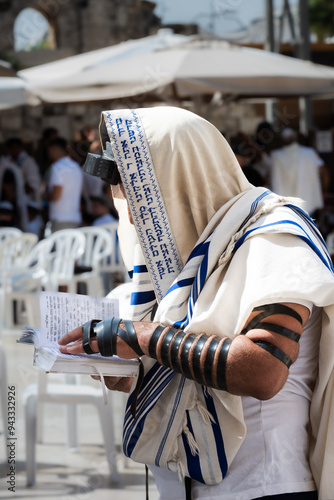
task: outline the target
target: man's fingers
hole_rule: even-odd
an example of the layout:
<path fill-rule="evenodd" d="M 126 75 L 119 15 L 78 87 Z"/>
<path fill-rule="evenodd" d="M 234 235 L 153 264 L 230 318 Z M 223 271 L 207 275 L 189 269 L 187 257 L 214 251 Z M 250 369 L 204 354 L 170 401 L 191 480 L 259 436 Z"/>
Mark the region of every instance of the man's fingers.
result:
<path fill-rule="evenodd" d="M 77 354 L 86 352 L 83 350 L 82 339 L 80 338 L 72 343 L 64 345 L 59 345 L 60 352 L 64 353 L 65 354 Z M 96 339 L 93 339 L 90 344 L 92 349 L 95 353 L 99 352 Z"/>
<path fill-rule="evenodd" d="M 64 353 L 73 354 L 83 353 L 84 352 L 83 348 L 82 343 L 81 341 L 77 341 L 72 344 L 68 345 L 60 345 L 60 352 Z"/>
<path fill-rule="evenodd" d="M 58 341 L 59 344 L 62 345 L 66 345 L 79 339 L 82 338 L 82 328 L 81 326 L 77 328 L 66 334 L 60 339 Z"/>

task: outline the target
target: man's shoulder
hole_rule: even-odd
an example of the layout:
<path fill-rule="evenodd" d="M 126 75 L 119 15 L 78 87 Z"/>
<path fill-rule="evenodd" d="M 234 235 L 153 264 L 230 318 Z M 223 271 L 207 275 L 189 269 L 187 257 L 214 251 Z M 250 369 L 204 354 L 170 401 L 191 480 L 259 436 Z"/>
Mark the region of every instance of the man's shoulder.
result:
<path fill-rule="evenodd" d="M 68 156 L 61 158 L 52 164 L 51 168 L 62 169 L 62 168 L 66 169 L 70 167 L 82 171 L 82 170 L 79 164 L 74 160 Z"/>
<path fill-rule="evenodd" d="M 323 163 L 322 159 L 321 158 L 318 154 L 316 150 L 314 148 L 305 146 L 300 146 L 300 150 L 302 154 L 306 157 L 315 161 L 315 163 L 319 164 Z"/>

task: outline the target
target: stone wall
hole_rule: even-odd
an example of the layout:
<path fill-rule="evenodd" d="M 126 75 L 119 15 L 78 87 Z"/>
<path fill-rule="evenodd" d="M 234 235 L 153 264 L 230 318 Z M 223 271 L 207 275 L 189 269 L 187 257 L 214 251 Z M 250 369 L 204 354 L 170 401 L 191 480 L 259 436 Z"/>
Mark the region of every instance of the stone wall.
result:
<path fill-rule="evenodd" d="M 157 30 L 160 25 L 160 20 L 154 13 L 155 6 L 153 2 L 138 0 L 18 0 L 8 1 L 0 0 L 0 54 L 13 53 L 14 41 L 14 23 L 19 13 L 26 8 L 35 8 L 48 20 L 54 41 L 54 47 L 58 49 L 72 49 L 75 54 L 104 47 L 132 38 L 138 38 L 149 35 Z M 35 28 L 32 21 L 23 27 L 28 33 Z"/>
<path fill-rule="evenodd" d="M 160 19 L 154 14 L 155 2 L 136 0 L 0 0 L 0 56 L 14 60 L 18 69 L 46 63 L 56 59 L 112 45 L 130 39 L 135 39 L 154 34 L 160 28 Z M 61 135 L 69 139 L 74 139 L 81 128 L 86 125 L 98 126 L 101 111 L 110 105 L 93 104 L 89 105 L 52 105 L 33 107 L 26 106 L 0 112 L 0 142 L 12 136 L 19 136 L 28 144 L 32 146 L 36 144 L 44 128 L 51 126 L 58 128 Z M 19 12 L 28 7 L 37 9 L 48 21 L 55 41 L 54 50 L 39 50 L 14 52 L 14 24 Z M 28 34 L 36 27 L 28 23 L 24 28 Z"/>

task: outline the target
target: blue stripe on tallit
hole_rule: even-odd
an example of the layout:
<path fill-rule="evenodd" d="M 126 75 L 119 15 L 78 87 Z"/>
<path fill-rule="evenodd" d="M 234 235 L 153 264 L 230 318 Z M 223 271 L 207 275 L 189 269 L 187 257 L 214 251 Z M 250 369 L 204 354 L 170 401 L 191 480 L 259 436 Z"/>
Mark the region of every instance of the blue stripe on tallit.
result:
<path fill-rule="evenodd" d="M 200 292 L 203 287 L 207 277 L 208 257 L 209 254 L 210 242 L 206 242 L 208 243 L 206 252 L 205 253 L 202 260 L 201 264 L 200 264 L 198 273 L 196 274 L 194 282 L 191 293 L 191 298 L 193 302 L 193 304 L 195 304 L 198 298 L 198 296 Z"/>
<path fill-rule="evenodd" d="M 164 367 L 156 362 L 146 375 L 144 379 L 139 393 L 137 397 L 137 403 L 136 407 L 137 415 L 141 410 L 142 404 L 145 404 L 147 397 L 149 397 L 151 389 L 155 385 L 159 385 L 163 380 L 165 373 Z M 133 394 L 129 396 L 126 408 L 125 426 L 126 424 L 127 415 L 130 416 L 130 407 L 132 402 Z"/>
<path fill-rule="evenodd" d="M 181 435 L 187 459 L 187 466 L 190 477 L 201 483 L 205 484 L 201 470 L 199 457 L 198 454 L 193 455 L 189 446 L 187 437 L 183 431 Z M 194 434 L 190 418 L 189 417 L 189 412 L 190 411 L 186 410 L 187 426 L 194 437 Z"/>
<path fill-rule="evenodd" d="M 330 266 L 327 259 L 319 249 L 315 242 L 312 240 L 305 230 L 301 225 L 291 220 L 286 219 L 283 220 L 264 225 L 257 228 L 252 229 L 246 232 L 235 244 L 234 251 L 238 249 L 249 235 L 257 231 L 261 231 L 263 228 L 267 228 L 271 227 L 278 226 L 285 224 L 291 225 L 297 227 L 303 234 L 297 235 L 299 234 L 294 235 L 305 241 L 321 260 L 327 268 L 333 272 L 333 266 Z"/>
<path fill-rule="evenodd" d="M 175 417 L 178 407 L 183 390 L 185 382 L 185 378 L 183 377 L 182 377 L 177 391 L 173 406 L 173 408 L 167 427 L 163 438 L 159 447 L 159 449 L 157 455 L 155 459 L 155 465 L 159 467 L 160 461 L 160 460 L 164 447 L 167 441 L 170 430 L 174 422 Z"/>
<path fill-rule="evenodd" d="M 258 205 L 261 200 L 272 193 L 270 190 L 268 190 L 263 193 L 257 198 L 254 201 L 251 206 L 250 211 L 248 215 L 244 220 L 239 228 L 237 232 L 239 232 L 245 225 L 253 216 L 254 215 Z"/>
<path fill-rule="evenodd" d="M 199 294 L 203 287 L 207 277 L 208 260 L 209 256 L 209 250 L 211 241 L 206 240 L 206 241 L 198 245 L 195 252 L 192 252 L 193 257 L 192 260 L 189 256 L 188 263 L 197 258 L 203 256 L 202 260 L 198 267 L 198 270 L 195 276 L 186 280 L 181 280 L 174 283 L 172 287 L 168 290 L 167 294 L 171 292 L 177 288 L 180 288 L 191 285 L 191 279 L 193 282 L 187 306 L 187 314 L 185 318 L 174 323 L 173 326 L 179 328 L 185 328 L 189 322 L 193 314 L 193 310 Z M 212 234 L 208 237 L 211 239 Z"/>
<path fill-rule="evenodd" d="M 323 253 L 326 258 L 328 262 L 329 266 L 332 270 L 334 272 L 333 264 L 330 256 L 325 242 L 318 228 L 315 223 L 306 212 L 299 207 L 292 205 L 287 205 L 292 211 L 301 217 L 316 238 L 319 243 L 320 243 Z"/>
<path fill-rule="evenodd" d="M 136 265 L 138 266 L 134 266 L 133 273 L 136 274 L 143 273 L 147 273 L 148 271 L 147 266 L 145 265 Z"/>
<path fill-rule="evenodd" d="M 123 441 L 123 451 L 126 456 L 130 457 L 136 445 L 139 438 L 142 433 L 146 419 L 150 411 L 154 406 L 159 398 L 160 398 L 163 391 L 158 386 L 152 393 L 151 397 L 149 398 L 145 407 L 145 411 L 143 411 L 141 415 L 136 415 L 136 419 L 133 425 L 129 429 L 126 436 L 124 436 Z M 173 378 L 174 374 L 170 374 L 166 380 L 164 385 L 164 389 Z"/>
<path fill-rule="evenodd" d="M 194 258 L 205 254 L 206 253 L 209 242 L 207 242 L 207 240 L 203 242 L 194 247 L 194 248 L 189 256 L 188 260 L 186 261 L 188 262 Z"/>
<path fill-rule="evenodd" d="M 211 422 L 213 433 L 215 437 L 215 441 L 217 453 L 218 458 L 223 477 L 225 477 L 228 469 L 228 465 L 226 456 L 225 451 L 224 442 L 216 410 L 212 396 L 206 391 L 202 388 L 207 408 L 214 420 Z"/>
<path fill-rule="evenodd" d="M 137 399 L 136 412 L 137 416 L 141 414 L 146 408 L 148 404 L 148 400 L 151 394 L 151 390 L 155 387 L 165 388 L 165 381 L 170 375 L 174 376 L 176 373 L 169 368 L 163 366 L 156 362 L 153 367 L 149 371 L 145 377 L 143 382 L 139 393 Z M 133 395 L 131 394 L 128 400 L 125 417 L 124 424 L 124 430 L 126 433 L 129 424 L 130 424 L 133 417 L 130 410 L 130 407 L 132 400 Z"/>
<path fill-rule="evenodd" d="M 142 432 L 147 416 L 149 412 L 161 395 L 164 390 L 175 375 L 173 371 L 156 363 L 147 374 L 144 379 L 142 387 L 138 399 L 136 409 L 136 418 L 134 421 L 130 411 L 133 394 L 132 393 L 128 401 L 123 431 L 123 450 L 126 456 L 130 456 Z"/>
<path fill-rule="evenodd" d="M 192 278 L 189 278 L 175 282 L 169 289 L 166 294 L 166 296 L 170 293 L 177 289 L 192 285 L 194 281 L 194 280 L 193 276 Z"/>
<path fill-rule="evenodd" d="M 142 292 L 135 292 L 131 294 L 131 298 L 130 305 L 140 305 L 148 303 L 156 300 L 155 292 L 152 290 L 148 291 Z"/>

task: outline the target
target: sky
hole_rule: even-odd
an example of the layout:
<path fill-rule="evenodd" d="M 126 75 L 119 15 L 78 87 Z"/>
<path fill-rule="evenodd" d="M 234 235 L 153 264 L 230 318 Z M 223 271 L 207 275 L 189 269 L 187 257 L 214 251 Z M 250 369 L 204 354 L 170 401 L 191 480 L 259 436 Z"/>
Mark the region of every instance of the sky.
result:
<path fill-rule="evenodd" d="M 248 26 L 254 19 L 264 16 L 265 12 L 265 0 L 154 0 L 157 5 L 156 12 L 162 19 L 164 23 L 198 23 L 205 29 L 210 28 L 210 23 L 214 28 L 216 33 L 221 35 L 225 32 L 239 31 L 241 29 Z M 274 8 L 280 9 L 283 4 L 283 0 L 274 0 Z M 290 0 L 290 5 L 296 4 L 298 0 Z M 235 11 L 234 15 L 228 15 L 226 11 Z"/>

